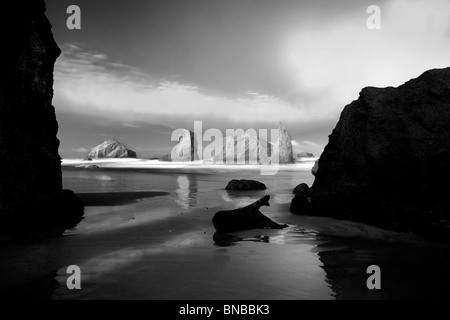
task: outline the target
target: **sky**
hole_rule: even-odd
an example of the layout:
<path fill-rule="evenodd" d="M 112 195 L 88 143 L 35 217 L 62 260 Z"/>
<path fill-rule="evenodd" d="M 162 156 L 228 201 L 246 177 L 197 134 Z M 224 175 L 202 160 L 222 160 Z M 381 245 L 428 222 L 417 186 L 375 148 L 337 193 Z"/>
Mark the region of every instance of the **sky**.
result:
<path fill-rule="evenodd" d="M 369 86 L 383 87 L 400 85 L 430 69 L 450 66 L 450 0 L 391 0 L 387 1 L 343 0 L 333 1 L 313 0 L 120 0 L 46 0 L 48 17 L 52 25 L 55 38 L 63 53 L 55 65 L 54 103 L 60 128 L 58 136 L 61 141 L 60 153 L 63 158 L 84 158 L 89 149 L 107 139 L 114 138 L 136 151 L 140 157 L 156 157 L 169 153 L 175 143 L 171 141 L 171 133 L 178 128 L 193 130 L 194 121 L 203 121 L 203 128 L 234 129 L 275 129 L 281 121 L 290 134 L 296 152 L 310 152 L 320 155 L 345 106 L 357 99 L 362 88 Z M 81 8 L 81 30 L 69 30 L 65 24 L 70 15 L 66 11 L 71 4 Z M 371 30 L 366 25 L 371 14 L 366 11 L 371 4 L 381 8 L 381 29 Z"/>

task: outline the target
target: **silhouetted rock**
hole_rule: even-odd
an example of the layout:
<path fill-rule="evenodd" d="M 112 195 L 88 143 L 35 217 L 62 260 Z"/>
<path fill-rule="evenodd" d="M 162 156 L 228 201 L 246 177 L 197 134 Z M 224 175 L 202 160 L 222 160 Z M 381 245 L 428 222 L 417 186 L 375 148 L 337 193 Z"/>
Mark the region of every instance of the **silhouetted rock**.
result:
<path fill-rule="evenodd" d="M 259 190 L 263 190 L 267 189 L 265 184 L 262 183 L 257 181 L 249 180 L 233 180 L 228 183 L 226 190 L 231 191 L 242 191 Z"/>
<path fill-rule="evenodd" d="M 304 183 L 300 184 L 294 188 L 293 193 L 295 195 L 302 195 L 309 196 L 310 194 L 310 189 L 308 185 Z"/>
<path fill-rule="evenodd" d="M 53 92 L 53 76 L 54 64 L 60 52 L 51 32 L 51 26 L 45 15 L 45 3 L 41 0 L 18 0 L 2 2 L 2 17 L 0 21 L 0 35 L 3 45 L 0 51 L 0 222 L 0 233 L 30 237 L 61 233 L 64 229 L 74 224 L 69 222 L 80 220 L 83 214 L 82 206 L 69 207 L 75 199 L 62 189 L 61 160 L 58 154 L 59 142 L 57 138 L 58 126 L 52 104 Z"/>
<path fill-rule="evenodd" d="M 315 157 L 314 154 L 305 152 L 298 154 L 298 158 L 313 158 Z"/>
<path fill-rule="evenodd" d="M 279 144 L 279 156 L 280 154 L 279 163 L 282 164 L 286 164 L 293 163 L 295 162 L 293 154 L 293 149 L 291 139 L 287 131 L 284 126 L 280 123 L 279 130 L 280 135 L 278 140 Z"/>
<path fill-rule="evenodd" d="M 312 190 L 312 202 L 316 214 L 325 215 L 345 219 L 360 221 L 390 229 L 411 231 L 431 237 L 450 239 L 450 183 L 450 68 L 431 70 L 397 88 L 366 88 L 361 91 L 360 97 L 345 108 L 320 159 L 320 165 Z"/>
<path fill-rule="evenodd" d="M 270 206 L 269 202 L 270 196 L 268 195 L 258 201 L 246 207 L 234 210 L 217 212 L 213 218 L 213 224 L 218 232 L 229 232 L 256 229 L 282 229 L 287 227 L 287 225 L 278 224 L 262 214 L 259 210 L 261 206 Z"/>
<path fill-rule="evenodd" d="M 198 144 L 196 140 L 195 134 L 192 132 L 187 130 L 183 130 L 180 134 L 178 144 L 172 149 L 171 156 L 171 161 L 176 162 L 189 162 L 194 161 L 199 159 L 197 152 Z"/>
<path fill-rule="evenodd" d="M 297 215 L 311 215 L 312 211 L 312 208 L 310 199 L 308 196 L 301 194 L 297 194 L 294 198 L 291 203 L 290 210 L 291 213 Z"/>
<path fill-rule="evenodd" d="M 136 152 L 131 150 L 127 147 L 116 140 L 110 139 L 91 149 L 87 157 L 93 159 L 112 158 L 136 158 Z"/>

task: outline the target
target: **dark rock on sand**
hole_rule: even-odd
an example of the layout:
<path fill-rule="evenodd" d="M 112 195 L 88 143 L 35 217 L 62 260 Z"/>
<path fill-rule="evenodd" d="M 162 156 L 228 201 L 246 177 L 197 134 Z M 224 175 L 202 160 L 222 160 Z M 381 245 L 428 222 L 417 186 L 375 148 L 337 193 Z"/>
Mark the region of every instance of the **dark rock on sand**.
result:
<path fill-rule="evenodd" d="M 228 191 L 242 191 L 261 190 L 265 190 L 267 189 L 266 185 L 260 182 L 252 180 L 233 180 L 228 183 L 228 184 L 225 189 Z"/>
<path fill-rule="evenodd" d="M 294 189 L 292 193 L 295 195 L 299 195 L 310 196 L 310 189 L 308 185 L 304 183 L 303 183 L 301 184 L 300 184 L 296 187 Z"/>
<path fill-rule="evenodd" d="M 110 139 L 91 149 L 87 157 L 93 159 L 112 158 L 136 158 L 136 152 L 130 149 L 116 140 Z"/>
<path fill-rule="evenodd" d="M 53 95 L 53 77 L 54 63 L 61 52 L 53 38 L 50 23 L 45 15 L 45 2 L 41 0 L 17 0 L 2 2 L 2 17 L 0 21 L 0 35 L 3 45 L 0 56 L 0 230 L 2 234 L 22 235 L 26 237 L 41 236 L 58 233 L 73 225 L 71 221 L 80 220 L 83 214 L 82 206 L 70 207 L 75 198 L 63 191 L 60 158 L 58 152 L 59 142 L 57 138 L 58 126 L 52 101 Z"/>
<path fill-rule="evenodd" d="M 310 189 L 308 185 L 304 183 L 303 183 L 299 185 L 292 191 L 295 196 L 291 203 L 290 210 L 291 213 L 299 215 L 307 215 L 311 214 L 312 210 L 310 198 Z"/>
<path fill-rule="evenodd" d="M 312 213 L 312 209 L 311 202 L 309 197 L 301 194 L 297 194 L 294 198 L 291 203 L 290 210 L 291 213 L 297 215 L 311 215 Z"/>
<path fill-rule="evenodd" d="M 246 230 L 257 229 L 282 229 L 287 227 L 287 225 L 278 224 L 262 214 L 259 210 L 261 206 L 270 206 L 269 202 L 270 196 L 268 195 L 258 201 L 246 207 L 234 210 L 217 212 L 213 218 L 213 224 L 218 232 L 229 232 Z"/>
<path fill-rule="evenodd" d="M 358 221 L 391 229 L 411 231 L 427 236 L 446 240 L 450 240 L 450 165 L 450 68 L 431 70 L 397 88 L 366 88 L 361 91 L 359 99 L 348 105 L 343 111 L 339 122 L 330 137 L 329 142 L 320 159 L 320 165 L 312 190 L 312 203 L 316 214 Z"/>

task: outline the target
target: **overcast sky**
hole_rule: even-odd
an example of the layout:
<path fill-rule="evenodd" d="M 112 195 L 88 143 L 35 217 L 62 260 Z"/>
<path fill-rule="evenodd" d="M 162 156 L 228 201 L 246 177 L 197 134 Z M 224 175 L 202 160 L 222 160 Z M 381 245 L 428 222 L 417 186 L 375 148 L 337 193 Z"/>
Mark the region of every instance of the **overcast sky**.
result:
<path fill-rule="evenodd" d="M 56 65 L 54 103 L 60 125 L 61 155 L 65 157 L 84 157 L 88 149 L 108 138 L 117 138 L 144 157 L 156 156 L 169 153 L 173 144 L 169 139 L 173 130 L 180 127 L 193 130 L 194 120 L 202 120 L 205 128 L 233 129 L 276 128 L 280 120 L 286 126 L 298 151 L 321 152 L 345 105 L 356 99 L 362 88 L 368 86 L 397 86 L 429 69 L 450 66 L 450 0 L 444 0 L 333 1 L 315 0 L 137 0 L 117 1 L 111 0 L 47 0 L 47 14 L 52 24 L 55 37 L 63 52 Z M 67 30 L 67 7 L 73 3 L 81 8 L 81 30 Z M 369 5 L 378 5 L 381 9 L 381 30 L 368 30 L 366 22 L 370 15 L 366 12 Z"/>

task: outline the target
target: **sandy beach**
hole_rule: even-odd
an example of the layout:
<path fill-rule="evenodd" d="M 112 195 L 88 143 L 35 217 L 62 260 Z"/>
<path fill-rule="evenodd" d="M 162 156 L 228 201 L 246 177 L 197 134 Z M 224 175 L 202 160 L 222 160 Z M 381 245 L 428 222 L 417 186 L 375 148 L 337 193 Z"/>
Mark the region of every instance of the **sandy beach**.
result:
<path fill-rule="evenodd" d="M 312 180 L 312 175 L 306 170 L 281 172 L 275 177 L 258 177 L 269 186 L 267 191 L 253 191 L 237 193 L 223 191 L 225 182 L 243 171 L 216 174 L 210 173 L 189 174 L 175 171 L 170 174 L 152 170 L 115 168 L 89 169 L 64 167 L 63 172 L 65 185 L 71 187 L 87 205 L 85 219 L 74 229 L 67 232 L 63 237 L 32 244 L 4 244 L 2 248 L 2 270 L 1 293 L 43 299 L 252 299 L 260 300 L 273 299 L 293 300 L 304 299 L 377 299 L 444 298 L 449 278 L 445 272 L 449 266 L 447 259 L 450 247 L 425 241 L 417 236 L 386 231 L 359 223 L 340 221 L 328 218 L 294 216 L 289 213 L 292 188 L 299 182 Z M 260 198 L 263 194 L 270 194 L 272 206 L 264 208 L 263 213 L 280 223 L 287 223 L 289 227 L 283 230 L 253 230 L 217 235 L 211 221 L 214 213 L 220 210 L 240 207 Z M 365 283 L 367 279 L 366 268 L 372 264 L 381 265 L 383 272 L 383 291 L 368 291 Z M 71 265 L 78 265 L 82 272 L 82 290 L 74 292 L 66 289 L 67 269 Z M 244 172 L 246 177 L 256 177 L 259 173 L 251 169 Z M 420 293 L 413 289 L 420 283 Z"/>

